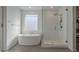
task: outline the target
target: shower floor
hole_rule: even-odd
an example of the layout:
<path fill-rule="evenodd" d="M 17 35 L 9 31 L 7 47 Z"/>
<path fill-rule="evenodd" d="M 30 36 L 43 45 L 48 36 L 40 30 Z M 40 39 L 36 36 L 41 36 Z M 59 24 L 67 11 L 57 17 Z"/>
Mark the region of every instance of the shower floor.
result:
<path fill-rule="evenodd" d="M 67 48 L 67 44 L 62 40 L 57 39 L 59 40 L 54 39 L 56 40 L 42 40 L 41 46 L 43 47 L 52 48 L 50 47 L 55 48 Z"/>
<path fill-rule="evenodd" d="M 65 48 L 42 48 L 40 45 L 36 46 L 27 46 L 17 45 L 13 47 L 6 52 L 70 52 L 70 50 Z"/>

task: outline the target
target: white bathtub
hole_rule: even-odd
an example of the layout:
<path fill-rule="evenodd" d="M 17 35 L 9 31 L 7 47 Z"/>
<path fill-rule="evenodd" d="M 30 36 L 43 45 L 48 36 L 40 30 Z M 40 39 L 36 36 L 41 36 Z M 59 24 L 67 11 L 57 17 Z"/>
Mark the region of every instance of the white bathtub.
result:
<path fill-rule="evenodd" d="M 41 34 L 19 34 L 18 37 L 18 43 L 21 45 L 36 45 L 40 44 L 41 36 Z"/>

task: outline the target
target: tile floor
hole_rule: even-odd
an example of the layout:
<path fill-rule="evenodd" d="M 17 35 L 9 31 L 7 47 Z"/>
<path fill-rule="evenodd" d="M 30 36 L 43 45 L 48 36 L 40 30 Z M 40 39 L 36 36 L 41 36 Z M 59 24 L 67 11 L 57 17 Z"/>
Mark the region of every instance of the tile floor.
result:
<path fill-rule="evenodd" d="M 65 48 L 43 48 L 39 46 L 41 45 L 37 46 L 27 46 L 17 45 L 13 47 L 6 52 L 70 52 L 70 50 Z"/>

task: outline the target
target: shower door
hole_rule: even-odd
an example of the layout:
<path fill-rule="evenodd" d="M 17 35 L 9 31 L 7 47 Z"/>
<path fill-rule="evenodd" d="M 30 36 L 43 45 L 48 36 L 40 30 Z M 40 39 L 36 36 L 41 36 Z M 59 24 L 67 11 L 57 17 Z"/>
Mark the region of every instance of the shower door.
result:
<path fill-rule="evenodd" d="M 43 13 L 43 34 L 44 38 L 43 36 L 44 43 L 49 44 L 53 44 L 54 41 L 55 43 L 58 38 L 58 35 L 57 32 L 58 34 L 57 30 L 58 32 L 57 27 L 57 19 L 56 12 L 55 12 L 51 10 L 44 10 Z"/>

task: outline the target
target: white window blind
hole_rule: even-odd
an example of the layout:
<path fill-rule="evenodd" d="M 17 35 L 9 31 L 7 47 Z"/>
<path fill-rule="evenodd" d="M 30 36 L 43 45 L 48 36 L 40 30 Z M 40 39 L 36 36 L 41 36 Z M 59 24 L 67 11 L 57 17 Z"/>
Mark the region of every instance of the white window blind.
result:
<path fill-rule="evenodd" d="M 25 15 L 25 28 L 26 32 L 30 33 L 34 33 L 38 31 L 38 15 Z"/>

